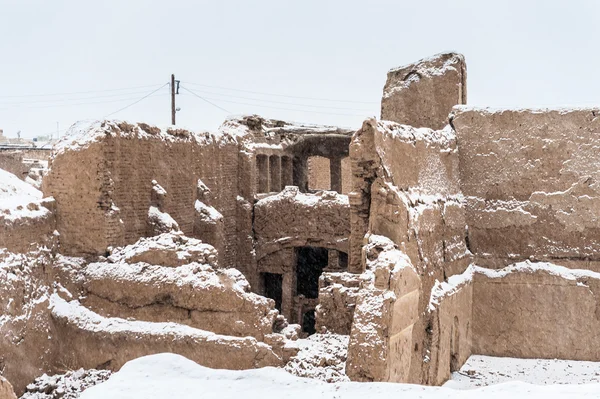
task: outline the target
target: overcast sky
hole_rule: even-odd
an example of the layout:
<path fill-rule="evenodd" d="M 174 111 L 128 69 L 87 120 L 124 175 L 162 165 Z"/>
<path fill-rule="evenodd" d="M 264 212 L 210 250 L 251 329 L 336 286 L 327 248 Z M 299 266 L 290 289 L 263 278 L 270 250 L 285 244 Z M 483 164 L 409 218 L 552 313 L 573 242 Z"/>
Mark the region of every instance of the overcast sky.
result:
<path fill-rule="evenodd" d="M 99 119 L 136 101 L 166 83 L 174 72 L 181 85 L 221 107 L 215 107 L 184 90 L 178 98 L 178 124 L 196 130 L 217 128 L 227 115 L 257 113 L 267 117 L 358 128 L 365 117 L 379 115 L 379 102 L 387 70 L 444 51 L 454 50 L 465 54 L 468 72 L 468 104 L 496 106 L 519 106 L 600 105 L 600 1 L 552 0 L 487 1 L 477 0 L 439 1 L 273 0 L 255 1 L 129 0 L 0 0 L 0 126 L 7 135 L 29 137 L 56 131 L 57 121 L 62 130 L 81 119 Z M 110 117 L 163 125 L 170 124 L 170 103 L 167 86 L 150 97 Z"/>

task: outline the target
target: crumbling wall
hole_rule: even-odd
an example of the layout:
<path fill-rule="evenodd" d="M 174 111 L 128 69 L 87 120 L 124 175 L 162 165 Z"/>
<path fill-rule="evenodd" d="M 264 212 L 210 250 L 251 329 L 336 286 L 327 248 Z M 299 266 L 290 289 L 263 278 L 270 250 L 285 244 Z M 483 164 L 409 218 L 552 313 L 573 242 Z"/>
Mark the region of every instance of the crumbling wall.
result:
<path fill-rule="evenodd" d="M 135 125 L 111 122 L 98 122 L 90 126 L 84 126 L 79 133 L 74 132 L 74 145 L 66 142 L 60 146 L 52 162 L 51 170 L 44 182 L 44 193 L 56 197 L 58 213 L 58 225 L 63 237 L 62 243 L 64 252 L 70 254 L 103 253 L 108 246 L 130 244 L 146 234 L 148 210 L 151 204 L 151 192 L 153 179 L 167 191 L 163 209 L 175 219 L 184 234 L 193 235 L 198 178 L 209 187 L 214 197 L 214 206 L 223 216 L 225 241 L 222 267 L 236 265 L 238 170 L 237 162 L 238 148 L 234 139 L 226 135 L 217 136 L 207 133 L 197 134 L 182 130 L 171 130 L 165 131 L 143 124 Z"/>
<path fill-rule="evenodd" d="M 288 187 L 279 194 L 260 200 L 255 204 L 254 213 L 254 230 L 255 234 L 257 259 L 287 247 L 293 247 L 309 245 L 340 250 L 346 252 L 350 233 L 349 214 L 350 209 L 346 196 L 328 191 L 312 194 L 301 194 L 296 187 Z"/>
<path fill-rule="evenodd" d="M 20 151 L 0 151 L 0 169 L 4 170 L 11 173 L 24 180 L 29 170 L 29 167 L 23 163 L 23 153 Z"/>
<path fill-rule="evenodd" d="M 168 352 L 181 354 L 202 365 L 213 368 L 242 369 L 282 365 L 282 359 L 275 354 L 270 346 L 250 337 L 239 338 L 220 335 L 173 323 L 157 323 L 127 320 L 119 318 L 105 318 L 80 305 L 77 301 L 67 301 L 54 294 L 51 298 L 51 310 L 59 340 L 59 361 L 64 367 L 75 369 L 82 367 L 88 369 L 92 368 L 117 370 L 128 361 L 141 356 L 157 353 Z"/>
<path fill-rule="evenodd" d="M 53 198 L 42 198 L 43 194 L 38 190 L 11 173 L 0 169 L 0 247 L 10 252 L 23 253 L 36 249 L 41 245 L 45 245 L 50 249 L 53 245 L 55 226 L 55 203 Z"/>
<path fill-rule="evenodd" d="M 531 110 L 500 110 L 457 108 L 451 121 L 459 141 L 461 188 L 466 198 L 467 222 L 469 226 L 469 240 L 471 249 L 477 257 L 477 264 L 498 267 L 526 259 L 549 260 L 571 267 L 600 270 L 600 217 L 600 159 L 598 155 L 600 140 L 597 133 L 600 128 L 599 109 Z"/>
<path fill-rule="evenodd" d="M 54 326 L 48 309 L 50 289 L 46 280 L 45 272 L 52 262 L 52 254 L 50 250 L 45 250 L 23 254 L 15 254 L 2 249 L 0 253 L 0 368 L 2 375 L 8 379 L 18 394 L 23 393 L 27 385 L 44 372 L 57 372 L 56 356 L 58 350 Z"/>
<path fill-rule="evenodd" d="M 429 317 L 428 324 L 426 328 L 431 337 L 430 347 L 435 349 L 428 349 L 423 361 L 429 364 L 429 370 L 423 381 L 430 385 L 441 385 L 450 378 L 452 372 L 458 371 L 467 360 L 473 352 L 472 348 L 473 320 L 472 311 L 474 276 L 476 267 L 471 265 L 465 272 L 452 276 L 446 281 L 436 281 L 429 298 L 428 313 Z"/>
<path fill-rule="evenodd" d="M 412 351 L 411 370 L 402 377 L 404 382 L 426 382 L 430 376 L 438 372 L 422 360 L 433 355 L 429 352 L 440 349 L 432 341 L 432 330 L 428 328 L 431 316 L 427 311 L 429 294 L 437 281 L 444 281 L 451 276 L 463 272 L 472 260 L 465 241 L 466 225 L 458 174 L 458 159 L 456 138 L 449 128 L 439 131 L 423 128 L 419 129 L 386 121 L 377 121 L 369 118 L 355 135 L 350 147 L 355 189 L 350 195 L 352 225 L 350 249 L 351 253 L 351 271 L 364 270 L 366 260 L 362 251 L 365 234 L 374 234 L 388 237 L 407 255 L 419 275 L 422 292 L 419 302 L 419 315 L 412 339 L 416 349 Z"/>
<path fill-rule="evenodd" d="M 475 277 L 473 291 L 473 353 L 486 355 L 525 358 L 551 358 L 596 361 L 600 358 L 600 350 L 598 297 L 600 293 L 600 273 L 584 270 L 572 270 L 549 263 L 538 263 L 526 261 L 498 270 L 478 268 Z"/>
<path fill-rule="evenodd" d="M 361 277 L 363 283 L 357 294 L 358 298 L 350 335 L 346 373 L 352 381 L 373 381 L 410 382 L 413 353 L 421 348 L 414 338 L 414 329 L 419 317 L 419 304 L 422 291 L 420 284 L 420 278 L 406 255 L 400 251 L 392 241 L 385 237 L 371 235 L 368 244 L 365 248 L 367 263 L 367 270 Z"/>
<path fill-rule="evenodd" d="M 26 202 L 12 209 L 0 209 L 0 242 L 0 246 L 8 251 L 16 253 L 24 253 L 35 249 L 40 245 L 44 245 L 51 248 L 55 238 L 54 234 L 55 230 L 55 215 L 52 211 L 54 208 L 54 201 L 50 198 L 48 199 Z"/>
<path fill-rule="evenodd" d="M 451 111 L 452 107 L 458 104 L 466 104 L 466 64 L 463 56 L 455 53 L 442 53 L 403 67 L 395 68 L 389 71 L 383 93 L 381 108 L 381 119 L 392 121 L 417 127 L 426 127 L 434 129 L 442 129 L 448 122 L 448 115 Z"/>
<path fill-rule="evenodd" d="M 360 291 L 360 275 L 346 272 L 324 272 L 319 279 L 319 304 L 316 308 L 315 315 L 316 322 L 315 324 L 317 333 L 324 330 L 330 333 L 348 335 L 350 334 L 356 306 Z"/>

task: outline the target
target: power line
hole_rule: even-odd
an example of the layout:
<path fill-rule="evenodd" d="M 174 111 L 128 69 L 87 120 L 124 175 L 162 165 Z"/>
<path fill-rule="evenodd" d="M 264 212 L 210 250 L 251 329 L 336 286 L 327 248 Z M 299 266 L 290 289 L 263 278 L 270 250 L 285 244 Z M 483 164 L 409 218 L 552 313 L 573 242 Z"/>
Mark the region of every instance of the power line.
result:
<path fill-rule="evenodd" d="M 153 94 L 157 92 L 169 84 L 168 82 L 163 85 L 157 89 L 144 96 L 136 101 L 109 114 L 106 115 L 102 118 L 106 118 L 108 117 L 124 110 L 136 104 L 149 97 Z"/>
<path fill-rule="evenodd" d="M 187 82 L 182 82 L 190 85 L 197 86 L 226 90 L 241 92 L 263 95 L 270 96 L 291 98 L 312 100 L 321 101 L 335 102 L 344 103 L 351 103 L 374 104 L 378 104 L 377 102 L 373 102 L 350 100 L 340 100 L 324 98 L 309 97 L 295 96 L 278 94 L 246 90 L 225 87 L 219 86 L 214 86 L 197 83 Z"/>
<path fill-rule="evenodd" d="M 57 104 L 34 106 L 11 106 L 0 108 L 0 110 L 19 109 L 38 109 L 49 108 L 68 107 L 84 105 L 103 104 L 110 103 L 114 103 L 133 100 L 137 99 L 137 97 L 130 97 L 126 98 L 110 100 L 87 102 L 65 104 Z"/>
<path fill-rule="evenodd" d="M 60 99 L 56 99 L 25 101 L 10 101 L 8 102 L 4 101 L 0 101 L 0 105 L 17 105 L 26 104 L 47 103 L 60 102 L 75 101 L 90 100 L 104 98 L 111 98 L 123 96 L 127 96 L 146 93 L 147 89 L 143 91 L 139 91 L 122 93 L 104 95 L 98 96 L 86 97 L 74 98 Z M 156 85 L 152 86 L 156 88 Z"/>
<path fill-rule="evenodd" d="M 312 113 L 331 115 L 352 116 L 364 116 L 364 114 L 356 114 L 340 113 L 310 110 L 295 108 L 278 107 L 260 104 L 255 104 L 243 102 L 234 101 L 230 100 L 217 99 L 209 97 L 201 97 L 195 93 L 191 93 L 197 96 L 203 100 L 212 104 L 219 108 L 223 109 L 208 100 L 216 100 L 228 103 L 258 107 L 265 108 L 290 111 Z M 181 88 L 191 92 L 189 89 L 185 89 L 185 87 Z"/>
<path fill-rule="evenodd" d="M 37 97 L 51 97 L 65 95 L 72 95 L 83 94 L 98 93 L 107 92 L 122 91 L 154 87 L 157 85 L 153 83 L 153 85 L 137 86 L 125 88 L 108 89 L 73 92 L 69 92 L 46 94 L 34 94 L 6 96 L 0 96 L 0 98 L 16 98 Z"/>
<path fill-rule="evenodd" d="M 206 102 L 221 110 L 226 112 L 229 114 L 233 113 L 224 108 L 216 104 L 201 96 L 183 86 L 180 88 L 188 92 Z"/>
<path fill-rule="evenodd" d="M 252 97 L 239 96 L 226 94 L 221 93 L 209 92 L 201 90 L 200 93 L 220 96 L 228 98 L 236 98 L 255 101 L 268 103 L 288 105 L 299 106 L 322 109 L 322 108 L 331 109 L 354 111 L 370 112 L 371 110 L 355 108 L 338 107 L 315 105 L 281 101 L 269 100 Z"/>

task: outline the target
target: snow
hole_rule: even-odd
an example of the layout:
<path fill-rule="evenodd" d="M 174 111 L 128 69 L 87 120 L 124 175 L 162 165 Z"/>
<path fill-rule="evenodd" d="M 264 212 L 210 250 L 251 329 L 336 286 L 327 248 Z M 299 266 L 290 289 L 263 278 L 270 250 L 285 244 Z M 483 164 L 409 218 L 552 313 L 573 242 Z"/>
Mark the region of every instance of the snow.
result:
<path fill-rule="evenodd" d="M 54 156 L 66 151 L 79 150 L 87 147 L 95 142 L 99 142 L 106 136 L 116 137 L 135 138 L 143 140 L 155 139 L 170 142 L 194 142 L 203 144 L 235 142 L 235 138 L 221 131 L 215 133 L 211 132 L 194 132 L 170 126 L 166 127 L 158 127 L 141 124 L 129 124 L 126 122 L 118 120 L 88 120 L 78 122 L 71 126 L 65 135 L 58 141 L 54 147 L 55 152 Z"/>
<path fill-rule="evenodd" d="M 458 389 L 469 389 L 512 381 L 521 381 L 526 383 L 539 385 L 562 384 L 587 384 L 600 382 L 600 362 L 577 361 L 552 359 L 525 359 L 472 355 L 459 371 L 452 374 L 451 379 L 443 386 Z M 600 394 L 600 386 L 597 386 L 598 392 Z"/>
<path fill-rule="evenodd" d="M 223 215 L 219 212 L 213 207 L 205 204 L 199 200 L 195 200 L 195 210 L 199 216 L 203 216 L 203 221 L 210 223 L 214 223 L 220 220 L 223 220 Z"/>
<path fill-rule="evenodd" d="M 382 140 L 385 141 L 388 137 L 391 138 L 414 143 L 421 141 L 429 145 L 436 144 L 444 148 L 448 148 L 456 142 L 456 134 L 448 124 L 444 129 L 438 130 L 422 127 L 418 128 L 408 125 L 399 124 L 391 121 L 377 121 L 378 128 L 382 133 Z M 378 146 L 377 150 L 379 151 L 383 150 L 384 146 Z"/>
<path fill-rule="evenodd" d="M 174 253 L 177 259 L 183 264 L 194 262 L 215 264 L 218 255 L 214 247 L 197 239 L 187 237 L 181 233 L 165 233 L 151 237 L 141 237 L 136 243 L 123 247 L 112 248 L 108 260 L 113 263 L 132 263 L 139 262 L 140 257 L 148 253 L 152 254 L 170 252 Z"/>
<path fill-rule="evenodd" d="M 428 307 L 428 312 L 434 311 L 439 305 L 443 298 L 451 296 L 460 290 L 464 286 L 472 282 L 475 272 L 481 269 L 471 264 L 463 273 L 451 276 L 445 282 L 436 281 L 432 290 Z"/>
<path fill-rule="evenodd" d="M 122 336 L 126 335 L 135 336 L 139 339 L 143 339 L 154 336 L 167 336 L 175 341 L 187 337 L 192 337 L 199 340 L 207 340 L 228 342 L 233 346 L 237 343 L 246 340 L 255 340 L 250 337 L 240 338 L 231 336 L 219 335 L 211 332 L 172 322 L 152 322 L 132 320 L 127 320 L 115 317 L 104 317 L 84 307 L 77 300 L 68 302 L 63 299 L 57 294 L 52 294 L 50 298 L 50 307 L 53 317 L 57 319 L 63 319 L 76 326 L 80 330 L 87 332 L 100 332 L 120 335 Z"/>
<path fill-rule="evenodd" d="M 126 364 L 106 382 L 95 386 L 83 392 L 81 399 L 136 399 L 173 398 L 184 399 L 199 398 L 238 399 L 242 397 L 249 399 L 261 399 L 281 395 L 288 399 L 314 399 L 325 398 L 364 399 L 388 399 L 394 397 L 400 397 L 404 399 L 439 399 L 443 398 L 468 399 L 532 398 L 549 399 L 564 397 L 574 398 L 597 397 L 600 393 L 600 384 L 582 385 L 537 386 L 515 381 L 469 390 L 460 390 L 447 387 L 435 387 L 406 384 L 342 382 L 331 384 L 320 381 L 292 376 L 283 370 L 269 367 L 260 369 L 239 371 L 210 369 L 199 365 L 179 355 L 164 353 L 135 359 Z"/>
<path fill-rule="evenodd" d="M 285 366 L 285 370 L 296 376 L 312 378 L 328 382 L 350 381 L 345 372 L 349 336 L 345 335 L 331 334 L 314 334 L 306 339 L 299 339 L 294 343 L 299 349 L 298 354 L 289 361 Z"/>
<path fill-rule="evenodd" d="M 309 207 L 315 207 L 320 205 L 349 207 L 349 200 L 347 195 L 340 194 L 334 191 L 319 191 L 315 193 L 301 193 L 297 186 L 286 186 L 281 192 L 262 199 L 259 202 L 264 205 L 272 202 L 275 203 L 284 200 L 292 200 L 296 203 Z"/>
<path fill-rule="evenodd" d="M 25 394 L 19 399 L 52 399 L 56 398 L 69 399 L 76 399 L 80 397 L 82 391 L 108 379 L 112 371 L 91 369 L 89 370 L 80 369 L 75 371 L 69 371 L 64 374 L 60 374 L 49 376 L 45 374 L 35 379 L 35 381 L 27 386 Z"/>
<path fill-rule="evenodd" d="M 166 212 L 161 212 L 157 207 L 151 206 L 149 207 L 148 216 L 149 220 L 160 225 L 162 229 L 163 227 L 168 230 L 175 231 L 179 231 L 179 226 L 177 222 Z"/>
<path fill-rule="evenodd" d="M 43 195 L 38 189 L 20 179 L 15 175 L 0 168 L 0 208 L 23 204 L 42 199 Z"/>
<path fill-rule="evenodd" d="M 429 312 L 434 311 L 439 305 L 444 298 L 451 296 L 457 292 L 464 286 L 471 283 L 476 274 L 480 274 L 492 279 L 503 278 L 513 273 L 530 273 L 542 272 L 568 280 L 575 281 L 582 279 L 600 279 L 600 273 L 589 270 L 581 269 L 572 269 L 547 262 L 538 262 L 524 261 L 513 264 L 501 269 L 489 269 L 472 264 L 461 274 L 451 276 L 445 281 L 441 282 L 437 279 L 432 290 L 428 307 Z M 578 281 L 576 285 L 583 286 L 587 286 L 586 281 Z"/>
<path fill-rule="evenodd" d="M 497 270 L 480 267 L 475 267 L 475 272 L 486 275 L 489 278 L 502 278 L 511 273 L 519 272 L 526 273 L 545 272 L 551 275 L 557 276 L 569 280 L 577 280 L 583 278 L 589 278 L 600 279 L 600 273 L 589 270 L 581 269 L 572 269 L 547 262 L 538 262 L 525 261 L 513 264 L 502 269 Z"/>
<path fill-rule="evenodd" d="M 489 115 L 494 114 L 501 114 L 505 112 L 530 113 L 537 114 L 541 113 L 556 112 L 562 115 L 574 112 L 598 112 L 600 108 L 596 107 L 567 106 L 553 107 L 511 107 L 507 108 L 495 107 L 490 107 L 467 105 L 455 105 L 453 108 L 453 112 L 467 112 L 471 111 Z"/>

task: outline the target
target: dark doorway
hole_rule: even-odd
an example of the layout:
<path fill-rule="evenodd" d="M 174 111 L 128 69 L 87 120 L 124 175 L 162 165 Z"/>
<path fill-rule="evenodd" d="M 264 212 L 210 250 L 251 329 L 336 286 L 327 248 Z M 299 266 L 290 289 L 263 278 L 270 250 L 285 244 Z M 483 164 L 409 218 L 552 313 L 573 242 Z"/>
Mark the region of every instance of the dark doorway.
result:
<path fill-rule="evenodd" d="M 296 295 L 303 295 L 307 298 L 318 298 L 318 284 L 319 278 L 322 273 L 323 269 L 327 267 L 328 263 L 328 248 L 314 247 L 306 246 L 308 247 L 300 247 L 296 249 L 297 262 L 296 267 L 296 274 L 297 280 Z"/>
<path fill-rule="evenodd" d="M 340 251 L 338 254 L 338 266 L 342 269 L 347 269 L 348 265 L 348 257 L 347 253 L 343 252 Z"/>
<path fill-rule="evenodd" d="M 312 335 L 316 332 L 315 325 L 315 312 L 316 311 L 312 310 L 304 313 L 302 319 L 302 331 L 308 333 L 308 335 Z"/>
<path fill-rule="evenodd" d="M 281 313 L 282 297 L 282 290 L 283 276 L 282 274 L 266 273 L 262 273 L 263 277 L 264 287 L 264 296 L 273 299 L 275 302 L 275 306 Z"/>

